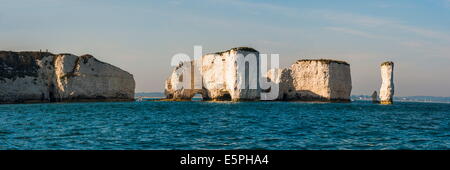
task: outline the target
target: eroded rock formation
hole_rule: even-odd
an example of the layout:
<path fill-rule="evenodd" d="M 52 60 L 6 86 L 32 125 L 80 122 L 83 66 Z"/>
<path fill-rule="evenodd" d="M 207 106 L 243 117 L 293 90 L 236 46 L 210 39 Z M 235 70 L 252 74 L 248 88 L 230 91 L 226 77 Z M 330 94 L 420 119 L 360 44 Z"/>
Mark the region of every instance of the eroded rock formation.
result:
<path fill-rule="evenodd" d="M 244 47 L 240 47 L 221 52 L 205 55 L 198 59 L 190 62 L 180 64 L 166 81 L 165 88 L 165 94 L 168 99 L 181 100 L 190 100 L 196 94 L 201 94 L 204 100 L 218 100 L 216 101 L 227 100 L 239 101 L 248 100 L 259 100 L 260 96 L 259 85 L 255 78 L 259 77 L 259 64 L 258 62 L 259 52 L 251 48 Z M 239 68 L 243 65 L 238 64 L 239 60 L 238 55 L 245 56 L 244 61 L 248 56 L 250 54 L 254 54 L 256 61 L 254 67 Z M 184 69 L 188 69 L 191 74 L 187 75 L 182 74 Z M 245 70 L 246 76 L 238 73 L 240 69 L 241 71 Z M 247 87 L 241 88 L 242 83 L 245 83 Z M 252 89 L 250 85 L 256 86 Z M 199 73 L 194 75 L 194 72 Z M 199 80 L 197 76 L 201 77 Z"/>
<path fill-rule="evenodd" d="M 259 100 L 262 92 L 266 92 L 275 89 L 261 89 L 259 82 L 255 83 L 248 83 L 254 81 L 253 77 L 257 77 L 256 80 L 260 79 L 259 70 L 259 52 L 250 48 L 235 48 L 224 52 L 206 55 L 201 58 L 201 63 L 198 59 L 189 63 L 183 63 L 176 67 L 171 76 L 167 79 L 165 87 L 165 92 L 167 99 L 176 100 L 190 100 L 196 94 L 202 94 L 204 100 L 231 100 L 235 101 L 248 100 Z M 352 87 L 351 81 L 350 68 L 349 64 L 342 61 L 320 59 L 318 60 L 300 60 L 288 68 L 270 70 L 262 76 L 279 85 L 278 92 L 278 97 L 273 100 L 293 100 L 316 101 L 350 101 L 350 95 Z M 240 54 L 244 55 L 251 54 L 257 55 L 257 66 L 252 69 L 245 67 L 245 76 L 239 73 L 244 69 L 239 67 L 237 56 Z M 199 70 L 203 79 L 200 88 L 192 88 L 195 82 L 190 82 L 193 78 L 188 78 L 183 73 L 183 69 L 194 70 L 190 73 L 197 71 L 189 67 L 195 67 L 195 63 L 200 63 Z M 239 88 L 244 81 L 247 88 L 241 89 Z M 186 80 L 189 88 L 186 88 Z M 192 77 L 193 73 L 187 76 Z M 254 88 L 248 88 L 253 85 Z"/>
<path fill-rule="evenodd" d="M 394 69 L 394 63 L 390 61 L 389 61 L 381 64 L 381 70 L 382 84 L 380 90 L 380 103 L 383 104 L 391 104 L 393 103 L 394 87 L 394 77 L 393 73 Z"/>
<path fill-rule="evenodd" d="M 109 64 L 100 61 L 89 55 L 79 56 L 68 54 L 59 54 L 57 55 L 46 52 L 20 52 L 0 51 L 0 103 L 44 102 L 75 101 L 126 101 L 134 99 L 134 94 L 135 82 L 133 76 L 127 72 Z"/>
<path fill-rule="evenodd" d="M 379 103 L 377 91 L 374 91 L 371 97 L 372 97 L 372 103 L 377 103 L 375 104 Z"/>
<path fill-rule="evenodd" d="M 280 84 L 280 87 L 278 100 L 289 100 L 312 101 L 350 101 L 350 96 L 352 87 L 350 70 L 350 66 L 347 62 L 325 59 L 320 59 L 314 60 L 306 59 L 304 60 L 299 60 L 288 68 L 279 71 L 279 79 L 274 78 L 273 74 L 269 74 L 269 78 Z"/>

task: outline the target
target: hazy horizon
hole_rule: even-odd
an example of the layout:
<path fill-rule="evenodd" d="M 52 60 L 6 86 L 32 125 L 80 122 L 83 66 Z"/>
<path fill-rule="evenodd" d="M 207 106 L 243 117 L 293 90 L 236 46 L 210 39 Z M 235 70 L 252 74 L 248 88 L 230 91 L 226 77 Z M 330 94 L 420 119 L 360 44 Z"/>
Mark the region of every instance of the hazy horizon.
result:
<path fill-rule="evenodd" d="M 379 91 L 381 83 L 380 64 L 389 60 L 395 62 L 395 96 L 450 96 L 450 19 L 450 0 L 427 0 L 419 1 L 401 0 L 393 2 L 388 0 L 358 1 L 354 0 L 338 1 L 316 1 L 312 2 L 296 1 L 242 0 L 176 0 L 160 1 L 76 0 L 0 0 L 2 7 L 0 14 L 0 50 L 29 51 L 49 50 L 54 53 L 71 53 L 76 55 L 91 54 L 98 59 L 119 67 L 133 74 L 136 81 L 136 92 L 161 92 L 164 88 L 164 82 L 173 69 L 170 65 L 171 56 L 178 53 L 193 55 L 193 45 L 202 45 L 204 54 L 228 49 L 240 46 L 250 46 L 263 53 L 279 53 L 281 67 L 287 67 L 298 59 L 311 58 L 327 58 L 347 61 L 351 66 L 353 95 L 369 95 L 375 90 Z"/>

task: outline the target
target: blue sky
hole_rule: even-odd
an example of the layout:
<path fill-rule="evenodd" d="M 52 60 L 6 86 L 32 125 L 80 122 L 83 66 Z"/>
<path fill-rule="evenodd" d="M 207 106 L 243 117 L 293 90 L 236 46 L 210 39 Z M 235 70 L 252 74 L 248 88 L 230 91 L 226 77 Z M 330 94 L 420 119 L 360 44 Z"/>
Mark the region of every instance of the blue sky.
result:
<path fill-rule="evenodd" d="M 239 46 L 251 46 L 263 53 L 280 53 L 280 62 L 283 68 L 302 58 L 327 58 L 345 60 L 351 64 L 353 87 L 353 94 L 370 94 L 375 90 L 379 90 L 381 83 L 379 64 L 384 61 L 391 60 L 395 62 L 396 96 L 423 95 L 450 96 L 450 0 L 391 0 L 305 1 L 233 0 L 169 0 L 163 1 L 75 0 L 0 0 L 0 49 L 17 51 L 47 49 L 55 53 L 91 54 L 102 60 L 122 68 L 134 74 L 137 84 L 137 91 L 163 91 L 165 78 L 171 73 L 170 60 L 174 54 L 182 52 L 193 55 L 193 45 L 202 45 L 205 53 L 220 51 Z"/>

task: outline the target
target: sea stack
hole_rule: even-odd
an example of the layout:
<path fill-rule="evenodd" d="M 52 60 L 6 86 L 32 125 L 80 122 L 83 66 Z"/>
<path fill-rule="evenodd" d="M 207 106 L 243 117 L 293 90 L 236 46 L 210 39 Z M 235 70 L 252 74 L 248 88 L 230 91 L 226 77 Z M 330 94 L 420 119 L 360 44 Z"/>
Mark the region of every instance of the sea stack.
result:
<path fill-rule="evenodd" d="M 181 63 L 174 69 L 172 73 L 166 81 L 165 86 L 165 94 L 167 99 L 178 101 L 190 100 L 196 94 L 202 94 L 203 100 L 222 101 L 254 101 L 260 99 L 260 94 L 259 83 L 257 79 L 259 76 L 259 52 L 252 48 L 246 47 L 237 47 L 229 50 L 205 55 L 193 61 Z M 244 60 L 253 65 L 252 66 L 244 64 L 239 64 L 239 62 L 244 62 Z M 245 87 L 242 88 L 243 83 L 245 83 Z M 237 57 L 242 55 L 242 58 Z M 198 85 L 196 88 L 194 84 Z"/>
<path fill-rule="evenodd" d="M 133 75 L 119 68 L 104 62 L 98 60 L 90 55 L 77 56 L 70 54 L 54 54 L 47 52 L 22 52 L 0 51 L 0 103 L 19 103 L 42 102 L 60 102 L 83 101 L 130 101 L 134 100 L 134 95 L 135 83 Z"/>
<path fill-rule="evenodd" d="M 178 101 L 190 100 L 196 94 L 201 94 L 204 101 L 210 100 L 215 101 L 254 101 L 261 100 L 261 92 L 275 94 L 270 100 L 291 101 L 309 101 L 332 102 L 349 102 L 352 86 L 350 70 L 350 66 L 347 62 L 327 59 L 307 59 L 299 60 L 288 68 L 280 69 L 272 69 L 262 75 L 259 74 L 260 70 L 260 62 L 259 52 L 253 48 L 245 47 L 238 47 L 226 51 L 206 55 L 192 61 L 180 63 L 173 71 L 165 83 L 165 94 L 167 100 Z M 280 88 L 274 88 L 262 89 L 258 81 L 265 78 L 276 85 Z M 195 76 L 201 76 L 201 82 L 193 78 Z M 250 61 L 244 65 L 241 60 Z M 194 75 L 193 72 L 199 72 L 199 75 Z M 238 59 L 241 54 L 244 58 Z M 200 85 L 194 88 L 194 84 Z M 273 92 L 270 90 L 278 90 Z"/>
<path fill-rule="evenodd" d="M 394 88 L 394 74 L 393 76 L 394 68 L 394 63 L 390 61 L 389 61 L 381 64 L 381 70 L 382 84 L 380 90 L 380 103 L 383 104 L 393 104 Z"/>
<path fill-rule="evenodd" d="M 273 74 L 269 74 L 268 78 L 274 81 L 280 85 L 278 100 L 287 101 L 285 100 L 298 101 L 313 101 L 336 102 L 349 102 L 352 88 L 352 84 L 350 70 L 350 66 L 348 62 L 328 59 L 304 59 L 299 60 L 288 68 L 277 71 L 280 74 L 278 79 L 274 78 Z"/>
<path fill-rule="evenodd" d="M 377 91 L 374 91 L 371 97 L 372 97 L 372 102 L 378 104 L 379 103 Z"/>

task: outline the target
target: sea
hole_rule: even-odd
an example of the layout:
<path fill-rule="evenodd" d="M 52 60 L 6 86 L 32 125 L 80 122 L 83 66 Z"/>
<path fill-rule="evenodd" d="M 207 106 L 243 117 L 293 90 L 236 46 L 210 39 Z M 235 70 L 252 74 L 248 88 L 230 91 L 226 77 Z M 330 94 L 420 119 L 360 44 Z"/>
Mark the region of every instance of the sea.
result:
<path fill-rule="evenodd" d="M 145 101 L 141 102 L 110 102 L 76 103 L 20 104 L 0 104 L 0 150 L 165 150 L 193 150 L 206 149 L 211 150 L 234 149 L 279 150 L 450 150 L 450 103 L 440 103 L 397 102 L 392 105 L 380 105 L 365 101 L 356 101 L 349 103 L 270 102 L 210 102 L 196 101 L 178 102 L 156 101 Z"/>

